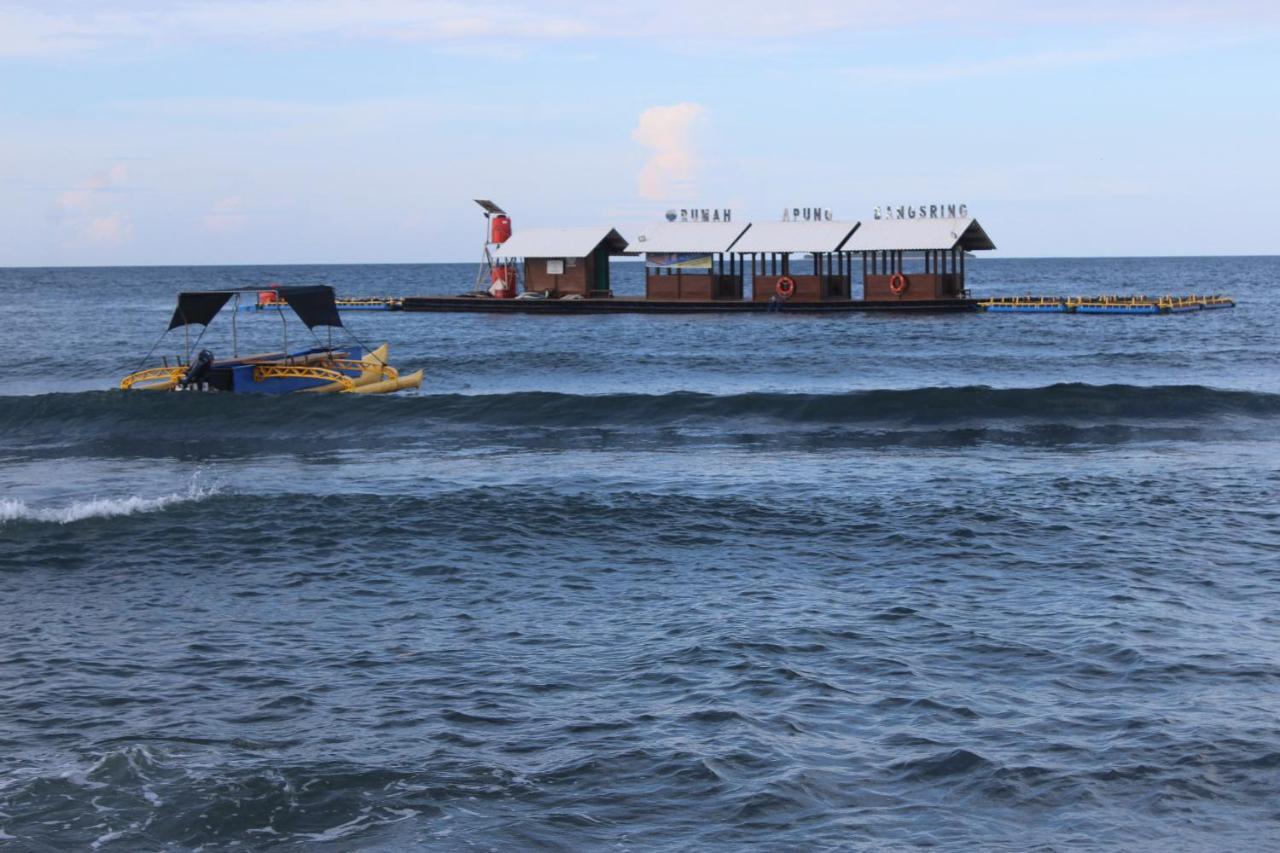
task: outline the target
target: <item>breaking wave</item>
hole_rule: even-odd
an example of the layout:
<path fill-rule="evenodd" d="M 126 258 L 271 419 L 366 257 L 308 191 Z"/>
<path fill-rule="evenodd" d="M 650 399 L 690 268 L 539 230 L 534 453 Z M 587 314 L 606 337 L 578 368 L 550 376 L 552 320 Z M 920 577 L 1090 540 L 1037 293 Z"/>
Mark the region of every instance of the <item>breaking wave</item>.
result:
<path fill-rule="evenodd" d="M 0 524 L 15 522 L 34 522 L 60 524 L 64 525 L 91 519 L 116 517 L 161 511 L 174 505 L 199 501 L 216 493 L 216 488 L 193 486 L 185 492 L 168 494 L 150 498 L 134 495 L 119 497 L 95 497 L 90 499 L 73 501 L 62 506 L 32 506 L 20 499 L 0 498 Z"/>
<path fill-rule="evenodd" d="M 768 420 L 793 424 L 833 425 L 878 423 L 932 425 L 1021 421 L 1089 424 L 1104 420 L 1189 420 L 1238 416 L 1269 418 L 1280 416 L 1280 394 L 1183 385 L 1145 386 L 1066 383 L 1035 388 L 941 387 L 895 390 L 866 390 L 824 394 L 758 392 L 728 395 L 697 393 L 579 395 L 554 392 L 520 392 L 487 395 L 431 394 L 380 399 L 134 394 L 95 392 L 7 398 L 0 416 L 0 434 L 11 437 L 111 431 L 121 426 L 139 427 L 151 433 L 181 431 L 184 436 L 204 434 L 262 434 L 277 430 L 313 435 L 422 426 L 423 420 L 484 425 L 535 427 L 578 426 L 657 426 L 702 421 Z"/>

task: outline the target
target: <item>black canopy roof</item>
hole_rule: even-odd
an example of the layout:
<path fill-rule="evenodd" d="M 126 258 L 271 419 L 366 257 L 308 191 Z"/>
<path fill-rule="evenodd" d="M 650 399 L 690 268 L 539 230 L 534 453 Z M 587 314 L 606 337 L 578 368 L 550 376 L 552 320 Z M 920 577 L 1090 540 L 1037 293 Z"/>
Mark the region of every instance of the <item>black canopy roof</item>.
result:
<path fill-rule="evenodd" d="M 306 326 L 310 328 L 317 326 L 343 327 L 336 305 L 333 287 L 326 285 L 273 287 L 280 299 L 289 305 Z M 259 289 L 233 289 L 212 291 L 192 291 L 179 293 L 177 305 L 168 328 L 171 329 L 190 324 L 207 325 L 233 296 L 240 293 L 256 294 Z"/>

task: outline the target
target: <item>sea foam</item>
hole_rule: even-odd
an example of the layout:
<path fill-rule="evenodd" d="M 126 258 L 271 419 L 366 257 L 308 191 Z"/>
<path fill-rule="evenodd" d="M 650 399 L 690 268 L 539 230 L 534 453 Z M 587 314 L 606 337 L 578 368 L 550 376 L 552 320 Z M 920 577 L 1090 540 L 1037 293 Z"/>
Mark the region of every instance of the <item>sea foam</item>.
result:
<path fill-rule="evenodd" d="M 133 495 L 118 497 L 96 497 L 86 500 L 74 501 L 62 506 L 33 506 L 20 499 L 0 498 L 0 524 L 22 521 L 67 524 L 94 518 L 106 518 L 160 511 L 177 504 L 198 501 L 210 496 L 216 492 L 214 488 L 193 486 L 184 492 L 151 497 Z"/>

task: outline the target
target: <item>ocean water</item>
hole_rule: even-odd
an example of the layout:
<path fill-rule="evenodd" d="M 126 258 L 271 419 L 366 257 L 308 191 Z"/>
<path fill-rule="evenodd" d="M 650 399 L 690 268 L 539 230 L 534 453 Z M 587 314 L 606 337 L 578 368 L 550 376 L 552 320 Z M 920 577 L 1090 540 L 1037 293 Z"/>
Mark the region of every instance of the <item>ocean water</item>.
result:
<path fill-rule="evenodd" d="M 449 293 L 468 289 L 476 270 L 467 265 L 0 270 L 1 321 L 10 354 L 0 361 L 0 847 L 18 850 L 366 850 L 651 849 L 1280 850 L 1280 258 L 976 261 L 969 282 L 978 293 L 1228 292 L 1240 307 L 1183 316 L 650 316 L 538 317 L 349 313 L 351 330 L 367 343 L 389 342 L 394 365 L 427 371 L 422 394 L 366 399 L 124 394 L 110 390 L 156 341 L 177 289 L 326 281 L 347 295 Z M 236 322 L 242 348 L 278 341 L 277 318 L 243 313 Z M 616 266 L 615 291 L 640 290 L 639 266 Z M 230 346 L 225 322 L 200 342 L 221 356 Z M 184 346 L 177 332 L 155 350 L 171 357 Z"/>

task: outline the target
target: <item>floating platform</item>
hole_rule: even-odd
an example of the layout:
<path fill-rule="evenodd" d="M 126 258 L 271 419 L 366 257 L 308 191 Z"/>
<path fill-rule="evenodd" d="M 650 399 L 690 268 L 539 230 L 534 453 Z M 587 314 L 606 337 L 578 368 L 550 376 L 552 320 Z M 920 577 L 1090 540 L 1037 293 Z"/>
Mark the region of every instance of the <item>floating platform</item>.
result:
<path fill-rule="evenodd" d="M 363 298 L 339 298 L 335 300 L 336 305 L 339 310 L 388 310 L 393 311 L 402 309 L 402 299 L 398 297 L 367 297 Z"/>
<path fill-rule="evenodd" d="M 339 311 L 360 310 L 394 311 L 401 310 L 402 299 L 398 297 L 367 297 L 363 298 L 335 298 L 335 305 Z M 253 312 L 276 309 L 282 304 L 277 301 L 272 300 L 247 303 L 240 305 L 238 310 L 245 312 Z"/>
<path fill-rule="evenodd" d="M 505 299 L 459 296 L 420 296 L 403 298 L 402 310 L 406 312 L 460 312 L 510 314 L 602 314 L 625 313 L 678 314 L 781 313 L 828 314 L 882 312 L 974 312 L 980 310 L 978 300 L 968 299 L 867 301 L 861 300 L 803 301 L 697 300 L 662 300 L 621 297 L 582 299 Z"/>
<path fill-rule="evenodd" d="M 1089 314 L 1156 314 L 1163 313 L 1157 304 L 1151 303 L 1117 304 L 1110 303 L 1081 303 L 1068 308 L 1072 313 Z"/>
<path fill-rule="evenodd" d="M 980 305 L 985 311 L 1000 313 L 1068 313 L 1066 300 L 1058 297 L 1018 297 L 1006 298 L 1002 297 L 993 299 L 980 300 Z"/>
<path fill-rule="evenodd" d="M 1202 296 L 1164 296 L 1160 297 L 1111 295 L 1094 297 L 1023 296 L 989 298 L 978 301 L 982 310 L 997 313 L 1064 313 L 1130 315 L 1147 315 L 1190 312 L 1216 308 L 1234 307 L 1234 301 L 1222 295 Z"/>

